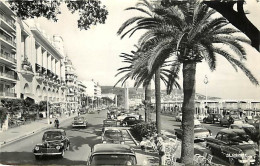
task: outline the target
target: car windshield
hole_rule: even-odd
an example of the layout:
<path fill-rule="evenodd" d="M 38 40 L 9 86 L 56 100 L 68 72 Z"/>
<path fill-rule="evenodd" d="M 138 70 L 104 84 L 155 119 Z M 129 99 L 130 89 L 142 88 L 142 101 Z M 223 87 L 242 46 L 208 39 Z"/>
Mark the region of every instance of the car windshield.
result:
<path fill-rule="evenodd" d="M 58 140 L 62 139 L 62 134 L 59 132 L 48 132 L 44 134 L 43 137 L 44 140 Z"/>
<path fill-rule="evenodd" d="M 104 135 L 107 136 L 121 136 L 121 132 L 116 130 L 108 130 L 106 131 L 105 131 Z"/>
<path fill-rule="evenodd" d="M 94 155 L 91 162 L 91 165 L 136 165 L 136 159 L 134 155 L 118 154 L 101 154 L 97 155 Z"/>
<path fill-rule="evenodd" d="M 80 121 L 84 121 L 84 118 L 82 117 L 75 117 L 74 120 Z"/>

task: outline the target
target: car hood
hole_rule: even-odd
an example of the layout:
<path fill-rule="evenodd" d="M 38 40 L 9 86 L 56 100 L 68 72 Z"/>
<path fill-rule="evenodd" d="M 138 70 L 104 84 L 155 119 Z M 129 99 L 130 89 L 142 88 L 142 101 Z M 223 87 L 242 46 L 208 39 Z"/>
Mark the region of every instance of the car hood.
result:
<path fill-rule="evenodd" d="M 243 144 L 239 145 L 235 145 L 235 147 L 241 149 L 245 154 L 254 156 L 256 153 L 255 149 L 255 145 L 253 144 Z"/>
<path fill-rule="evenodd" d="M 208 129 L 202 128 L 194 128 L 194 133 L 208 132 L 209 132 Z"/>
<path fill-rule="evenodd" d="M 122 140 L 123 138 L 118 136 L 112 135 L 107 135 L 103 137 L 105 140 Z"/>

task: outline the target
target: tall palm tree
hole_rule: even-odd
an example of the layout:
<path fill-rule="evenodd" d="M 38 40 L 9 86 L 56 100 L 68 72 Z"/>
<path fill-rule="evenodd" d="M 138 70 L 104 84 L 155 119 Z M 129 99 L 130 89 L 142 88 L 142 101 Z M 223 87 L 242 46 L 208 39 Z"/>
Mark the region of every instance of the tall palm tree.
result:
<path fill-rule="evenodd" d="M 118 81 L 115 85 L 115 86 L 120 82 L 122 82 L 122 86 L 124 84 L 127 79 L 131 79 L 135 80 L 135 84 L 134 85 L 137 89 L 142 84 L 145 89 L 145 93 L 146 97 L 145 98 L 146 100 L 150 98 L 151 100 L 151 96 L 147 96 L 152 94 L 151 93 L 151 81 L 153 77 L 154 73 L 148 73 L 147 65 L 149 65 L 142 62 L 147 61 L 147 58 L 149 58 L 149 50 L 145 49 L 141 50 L 140 48 L 139 50 L 135 52 L 134 51 L 130 52 L 133 54 L 129 54 L 123 53 L 119 56 L 125 59 L 122 61 L 129 64 L 129 66 L 123 67 L 118 69 L 119 73 L 118 71 L 117 76 L 120 74 L 125 73 L 124 74 Z M 169 69 L 167 69 L 168 64 L 170 62 L 163 64 L 161 70 L 157 70 L 160 72 L 158 73 L 159 77 L 155 78 L 155 82 L 157 79 L 156 86 L 157 84 L 156 88 L 161 86 L 158 86 L 158 81 L 162 80 L 165 84 L 165 85 L 169 85 L 168 80 L 169 75 L 173 75 Z M 180 88 L 180 86 L 177 81 L 178 77 L 179 76 L 176 76 L 171 78 L 172 86 L 179 88 Z M 157 124 L 157 129 L 160 133 L 160 129 L 159 117 L 158 112 L 156 118 Z M 159 92 L 156 93 L 160 93 L 160 88 L 155 89 Z M 146 103 L 146 104 L 149 108 L 150 103 Z M 146 118 L 148 118 L 147 115 Z"/>
<path fill-rule="evenodd" d="M 236 34 L 241 32 L 227 25 L 230 23 L 221 16 L 216 17 L 216 11 L 199 2 L 195 2 L 190 1 L 173 6 L 165 7 L 158 5 L 151 5 L 145 0 L 141 2 L 137 3 L 136 7 L 129 8 L 126 10 L 137 10 L 146 15 L 131 18 L 124 23 L 122 25 L 118 32 L 120 34 L 124 37 L 128 34 L 133 35 L 137 30 L 144 29 L 148 30 L 140 38 L 139 43 L 141 46 L 156 42 L 156 46 L 151 49 L 149 58 L 147 61 L 143 61 L 144 64 L 148 64 L 148 73 L 154 73 L 169 57 L 173 57 L 177 61 L 174 61 L 171 70 L 177 76 L 182 66 L 183 78 L 183 91 L 184 95 L 182 111 L 183 112 L 182 123 L 183 133 L 181 159 L 185 165 L 191 165 L 193 161 L 194 149 L 193 147 L 194 143 L 193 139 L 194 135 L 194 117 L 195 103 L 194 105 L 196 80 L 195 81 L 197 63 L 204 61 L 208 63 L 209 67 L 213 72 L 216 68 L 216 57 L 224 57 L 235 69 L 237 72 L 237 68 L 241 69 L 254 85 L 259 85 L 258 81 L 244 65 L 242 60 L 246 60 L 246 53 L 242 44 L 243 43 L 251 43 L 248 39 Z M 169 92 L 171 89 L 171 82 L 168 81 L 169 85 L 167 87 Z M 123 33 L 128 26 L 134 26 L 130 29 Z M 171 79 L 172 75 L 168 77 Z"/>

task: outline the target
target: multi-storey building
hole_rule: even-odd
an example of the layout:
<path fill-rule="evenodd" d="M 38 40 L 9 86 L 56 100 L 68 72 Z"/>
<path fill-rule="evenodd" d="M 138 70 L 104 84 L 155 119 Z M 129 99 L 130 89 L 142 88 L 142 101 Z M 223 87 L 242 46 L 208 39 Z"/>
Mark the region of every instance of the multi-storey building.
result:
<path fill-rule="evenodd" d="M 0 50 L 1 48 L 0 57 L 0 98 L 16 98 L 17 96 L 16 92 L 17 76 L 16 72 L 17 62 L 17 54 L 16 35 L 17 37 L 16 30 L 16 18 L 14 13 L 1 1 L 0 2 Z"/>
<path fill-rule="evenodd" d="M 86 92 L 86 96 L 91 99 L 91 103 L 88 104 L 93 108 L 95 108 L 99 106 L 101 102 L 101 100 L 100 100 L 102 96 L 101 95 L 101 88 L 99 84 L 92 79 L 93 80 L 87 81 L 83 81 L 83 84 L 87 87 Z"/>
<path fill-rule="evenodd" d="M 66 83 L 67 87 L 68 87 L 66 96 L 67 104 L 67 108 L 68 110 L 73 112 L 78 110 L 78 92 L 77 77 L 74 66 L 73 65 L 71 61 L 67 55 L 65 58 L 65 67 Z"/>
<path fill-rule="evenodd" d="M 86 99 L 85 93 L 86 95 L 86 89 L 87 87 L 82 83 L 83 82 L 78 80 L 78 102 L 79 108 L 81 108 L 86 105 L 85 101 L 86 103 L 85 97 Z"/>
<path fill-rule="evenodd" d="M 0 47 L 1 51 L 0 56 L 0 98 L 20 98 L 24 99 L 29 98 L 37 102 L 44 101 L 48 101 L 59 106 L 59 108 L 65 108 L 65 73 L 65 68 L 63 60 L 64 56 L 63 45 L 63 41 L 61 37 L 56 35 L 51 38 L 46 35 L 33 21 L 23 21 L 15 17 L 15 15 L 2 0 L 0 3 Z"/>

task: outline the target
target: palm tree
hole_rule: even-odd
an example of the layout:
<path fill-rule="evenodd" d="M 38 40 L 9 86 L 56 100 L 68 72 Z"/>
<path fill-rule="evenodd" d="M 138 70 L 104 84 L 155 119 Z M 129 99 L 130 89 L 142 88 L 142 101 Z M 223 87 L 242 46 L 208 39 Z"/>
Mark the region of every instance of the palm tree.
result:
<path fill-rule="evenodd" d="M 154 73 L 148 73 L 147 64 L 142 63 L 148 59 L 149 57 L 149 51 L 147 50 L 140 50 L 139 48 L 139 50 L 135 52 L 134 51 L 130 52 L 133 54 L 129 54 L 123 53 L 119 56 L 125 59 L 122 61 L 131 65 L 117 69 L 119 71 L 116 76 L 120 75 L 120 74 L 124 73 L 124 74 L 118 81 L 114 86 L 115 86 L 120 82 L 122 82 L 122 86 L 124 84 L 127 79 L 132 79 L 136 81 L 134 85 L 137 89 L 142 84 L 145 89 L 145 100 L 149 99 L 150 98 L 151 100 L 151 91 L 151 81 L 153 77 Z M 160 93 L 160 85 L 158 87 L 158 79 L 160 84 L 160 79 L 166 84 L 164 85 L 169 85 L 167 79 L 169 76 L 174 74 L 168 69 L 167 68 L 169 62 L 166 63 L 162 65 L 162 69 L 157 73 L 160 76 L 155 78 L 157 94 Z M 173 86 L 180 88 L 180 86 L 176 80 L 178 79 L 178 76 L 176 76 L 171 78 L 172 86 Z M 160 134 L 161 127 L 160 129 L 160 118 L 158 113 L 156 114 L 157 130 Z M 149 107 L 150 103 L 146 103 L 146 106 Z M 160 112 L 158 108 L 156 112 Z M 146 116 L 146 122 L 148 117 Z M 160 100 L 160 96 L 156 96 L 159 97 Z M 158 102 L 156 103 L 158 106 Z M 150 113 L 146 112 L 146 114 Z M 159 107 L 160 109 L 160 104 Z M 147 107 L 146 110 L 147 111 Z"/>
<path fill-rule="evenodd" d="M 141 46 L 156 42 L 156 46 L 151 49 L 149 58 L 147 61 L 143 61 L 144 64 L 148 64 L 148 73 L 154 73 L 169 57 L 173 57 L 177 61 L 173 61 L 171 72 L 178 76 L 181 67 L 182 67 L 183 77 L 183 91 L 184 95 L 182 111 L 183 112 L 182 121 L 182 125 L 183 131 L 181 159 L 185 165 L 190 165 L 193 161 L 194 150 L 193 146 L 194 144 L 193 140 L 194 134 L 193 130 L 194 126 L 194 114 L 195 106 L 194 102 L 195 96 L 195 86 L 196 66 L 198 62 L 206 61 L 213 72 L 216 68 L 216 57 L 222 56 L 236 69 L 240 68 L 250 80 L 253 84 L 258 85 L 258 81 L 244 65 L 242 60 L 246 60 L 246 53 L 243 47 L 242 43 L 250 43 L 249 39 L 236 35 L 241 32 L 227 25 L 230 23 L 224 18 L 222 16 L 216 17 L 216 11 L 199 2 L 192 2 L 190 1 L 173 6 L 165 7 L 158 5 L 153 6 L 145 0 L 141 2 L 137 3 L 136 7 L 129 8 L 126 10 L 137 10 L 146 15 L 143 16 L 134 17 L 124 22 L 118 32 L 123 37 L 128 34 L 132 35 L 138 30 L 143 29 L 147 30 L 139 40 Z M 169 76 L 167 91 L 171 90 L 171 84 L 170 80 L 172 76 Z M 122 32 L 131 25 L 134 27 L 124 33 Z M 139 8 L 140 4 L 143 8 Z"/>

